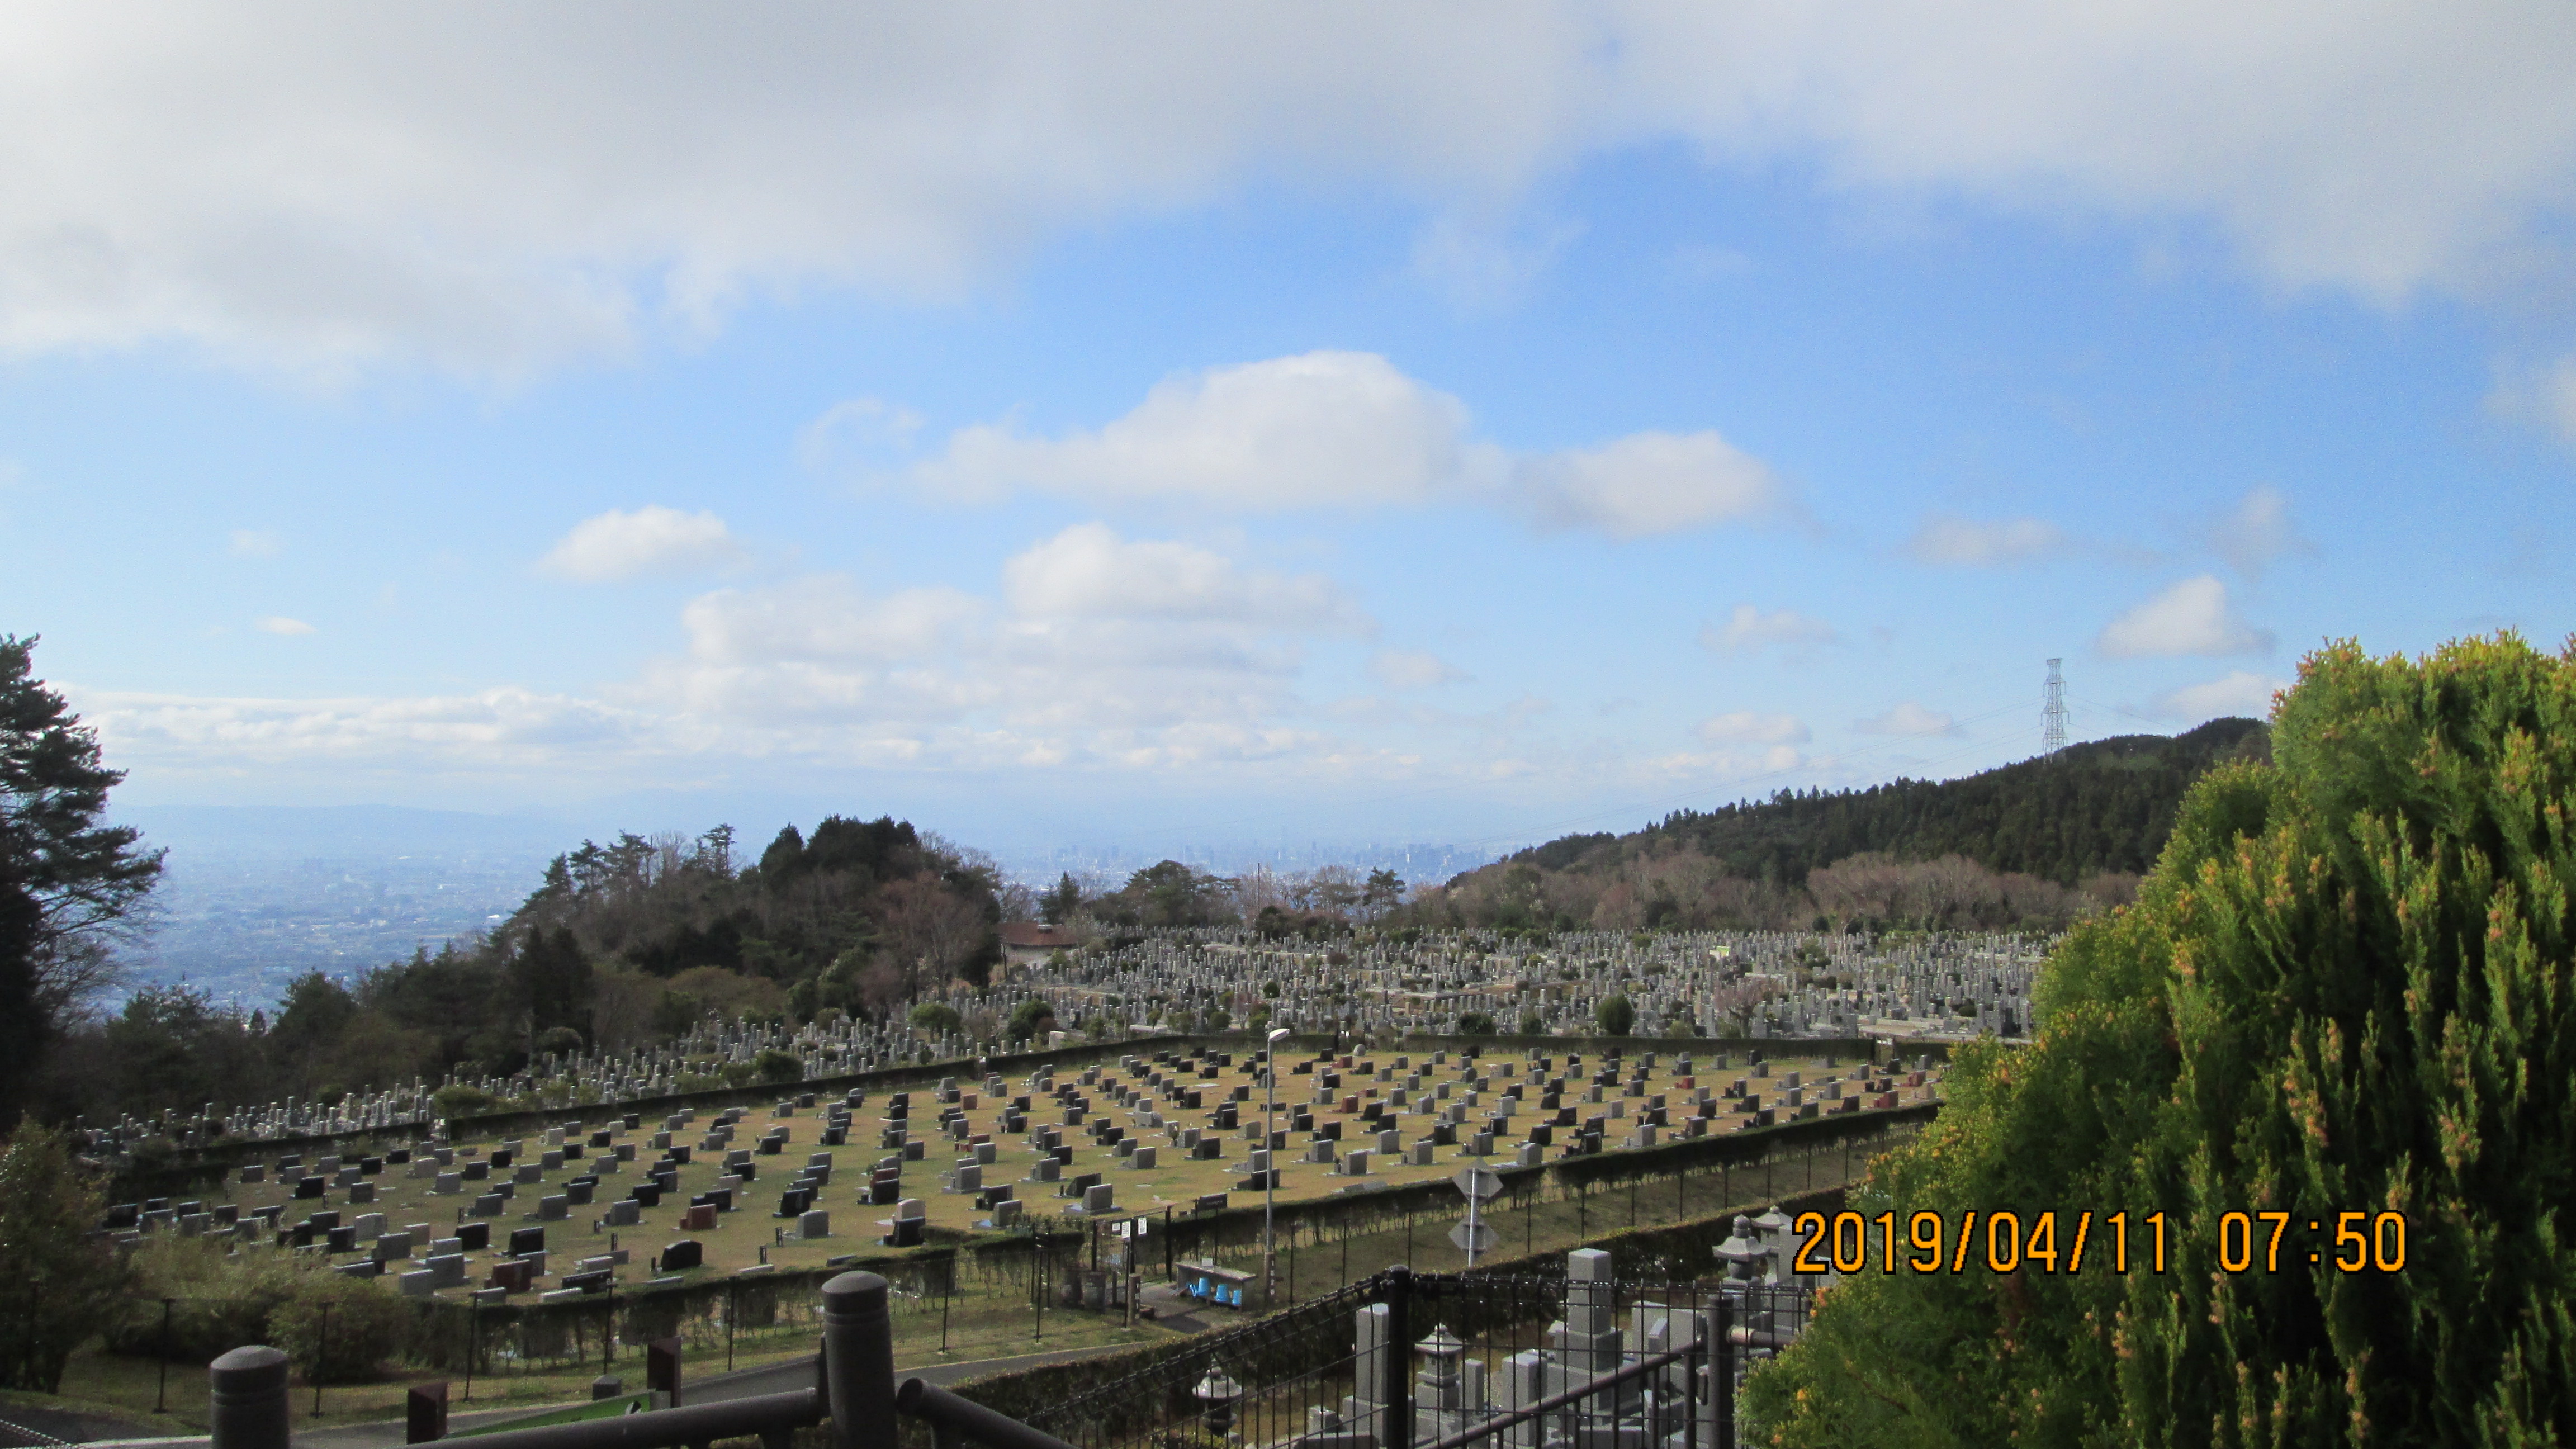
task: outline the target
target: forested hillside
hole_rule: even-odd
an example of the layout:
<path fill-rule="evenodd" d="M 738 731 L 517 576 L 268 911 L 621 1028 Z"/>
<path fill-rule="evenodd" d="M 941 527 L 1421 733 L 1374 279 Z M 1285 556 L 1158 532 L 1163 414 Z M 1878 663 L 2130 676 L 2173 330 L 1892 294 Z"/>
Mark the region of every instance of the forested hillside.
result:
<path fill-rule="evenodd" d="M 2129 736 L 2093 742 L 1950 782 L 1901 780 L 1860 790 L 1781 792 L 1769 800 L 1680 813 L 1635 834 L 1572 835 L 1531 848 L 1424 894 L 1415 910 L 1426 921 L 1526 927 L 1804 926 L 1817 919 L 1854 924 L 1952 926 L 2059 925 L 2103 902 L 2121 900 L 2162 849 L 2188 786 L 2220 761 L 2268 759 L 2268 730 L 2255 720 L 2223 718 L 2177 737 Z"/>
<path fill-rule="evenodd" d="M 831 816 L 806 836 L 789 826 L 748 867 L 736 867 L 729 828 L 692 839 L 625 836 L 558 856 L 527 901 L 490 935 L 422 952 L 344 982 L 315 971 L 295 981 L 274 1013 L 222 1005 L 184 986 L 139 991 L 116 1016 L 82 1024 L 54 1059 L 46 1091 L 58 1116 L 324 1095 L 466 1069 L 507 1075 L 540 1051 L 629 1045 L 680 1034 L 709 1012 L 809 1018 L 828 1010 L 877 1012 L 963 977 L 976 982 L 997 957 L 1002 888 L 992 862 L 890 818 L 867 821 Z"/>

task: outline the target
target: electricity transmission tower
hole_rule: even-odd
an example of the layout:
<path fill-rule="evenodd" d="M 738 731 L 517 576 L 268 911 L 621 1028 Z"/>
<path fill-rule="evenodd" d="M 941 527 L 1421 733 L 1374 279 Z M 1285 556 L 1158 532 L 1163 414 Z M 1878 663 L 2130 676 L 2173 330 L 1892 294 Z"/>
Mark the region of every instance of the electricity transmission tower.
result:
<path fill-rule="evenodd" d="M 2060 671 L 2061 659 L 2052 658 L 2047 661 L 2048 672 L 2044 687 L 2044 709 L 2043 756 L 2052 756 L 2064 749 L 2068 743 L 2067 728 L 2067 712 L 2064 700 L 2064 682 Z"/>

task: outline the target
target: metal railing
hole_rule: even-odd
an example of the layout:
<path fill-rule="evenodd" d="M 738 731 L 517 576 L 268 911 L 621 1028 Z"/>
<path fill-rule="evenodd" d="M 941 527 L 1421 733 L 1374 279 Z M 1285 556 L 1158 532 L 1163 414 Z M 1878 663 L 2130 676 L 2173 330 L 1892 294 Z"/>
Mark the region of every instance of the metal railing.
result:
<path fill-rule="evenodd" d="M 1678 1432 L 1684 1449 L 1735 1449 L 1734 1399 L 1748 1363 L 1794 1338 L 1813 1302 L 1805 1288 L 1752 1282 L 1660 1284 L 1417 1275 L 1398 1267 L 1337 1297 L 1232 1334 L 1214 1335 L 1042 1417 L 1076 1436 L 1073 1442 L 918 1379 L 895 1381 L 889 1283 L 873 1273 L 845 1272 L 822 1285 L 816 1386 L 754 1397 L 477 1434 L 478 1449 L 704 1449 L 718 1440 L 759 1437 L 766 1449 L 788 1449 L 794 1431 L 828 1424 L 830 1449 L 897 1449 L 898 1414 L 922 1421 L 939 1449 L 1066 1449 L 1195 1442 L 1195 1419 L 1223 1437 L 1240 1408 L 1286 1431 L 1260 1434 L 1257 1441 L 1319 1449 L 1459 1449 L 1493 1439 L 1519 1449 L 1601 1428 L 1642 1428 L 1657 1445 Z M 274 1347 L 234 1348 L 209 1367 L 213 1449 L 289 1449 L 289 1359 Z M 1575 1293 L 1592 1323 L 1656 1320 L 1633 1347 L 1613 1343 L 1559 1358 L 1552 1368 L 1559 1391 L 1537 1397 L 1533 1326 Z M 1418 1406 L 1431 1428 L 1418 1428 L 1414 1363 L 1417 1352 L 1484 1357 L 1471 1380 L 1481 1386 L 1499 1354 L 1522 1374 L 1504 1395 L 1452 1395 L 1462 1363 L 1436 1361 L 1422 1384 L 1446 1386 Z M 445 1438 L 444 1394 L 429 1394 L 430 1415 L 411 1424 L 411 1443 Z M 1568 1421 L 1555 1433 L 1531 1427 L 1554 1416 Z M 1232 1383 L 1227 1366 L 1247 1371 L 1253 1385 Z M 1132 1406 L 1129 1413 L 1108 1412 L 1108 1399 Z"/>

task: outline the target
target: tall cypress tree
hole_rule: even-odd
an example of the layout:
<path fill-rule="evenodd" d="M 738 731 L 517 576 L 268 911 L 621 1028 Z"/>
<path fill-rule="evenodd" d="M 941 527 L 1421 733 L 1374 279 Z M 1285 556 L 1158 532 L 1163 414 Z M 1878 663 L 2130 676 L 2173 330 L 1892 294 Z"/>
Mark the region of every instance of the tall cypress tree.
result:
<path fill-rule="evenodd" d="M 2043 974 L 2041 1035 L 2026 1051 L 1990 1046 L 1963 1053 L 1945 1114 L 1920 1143 L 1883 1161 L 1856 1205 L 1866 1214 L 2059 1213 L 2167 1215 L 2166 1271 L 2147 1271 L 2141 1239 L 2123 1276 L 2096 1246 L 2082 1271 L 1862 1272 L 1837 1287 L 1806 1339 L 1757 1376 L 1747 1408 L 1779 1444 L 2532 1445 L 2576 1442 L 2576 1242 L 2558 1216 L 2576 1181 L 2576 648 L 2554 659 L 2509 636 L 2452 645 L 2426 660 L 2370 659 L 2347 643 L 2311 656 L 2274 722 L 2274 766 L 2226 765 L 2198 784 L 2136 906 L 2076 929 Z M 2385 1272 L 2395 1240 L 2382 1212 L 2404 1227 L 2404 1267 Z M 2264 1213 L 2285 1214 L 2277 1259 Z"/>

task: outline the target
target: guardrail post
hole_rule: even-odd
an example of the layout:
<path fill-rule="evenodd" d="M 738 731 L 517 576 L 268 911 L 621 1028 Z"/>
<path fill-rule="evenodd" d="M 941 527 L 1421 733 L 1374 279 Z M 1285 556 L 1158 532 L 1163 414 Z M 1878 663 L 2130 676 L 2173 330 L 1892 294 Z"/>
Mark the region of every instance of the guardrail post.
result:
<path fill-rule="evenodd" d="M 1711 1422 L 1708 1449 L 1737 1449 L 1735 1414 L 1736 1354 L 1733 1299 L 1721 1294 L 1716 1301 L 1711 1348 L 1711 1382 L 1708 1411 Z"/>
<path fill-rule="evenodd" d="M 895 1396 L 888 1281 L 876 1274 L 853 1271 L 837 1275 L 823 1286 L 824 1364 L 827 1404 L 835 1449 L 896 1449 Z"/>
<path fill-rule="evenodd" d="M 1411 1357 L 1413 1345 L 1410 1308 L 1415 1285 L 1408 1265 L 1395 1265 L 1386 1274 L 1388 1312 L 1387 1323 L 1386 1398 L 1389 1423 L 1380 1441 L 1388 1449 L 1411 1449 L 1415 1437 L 1412 1406 Z"/>
<path fill-rule="evenodd" d="M 443 1439 L 447 1435 L 448 1402 L 447 1383 L 441 1382 L 411 1386 L 406 1395 L 406 1445 L 428 1443 Z"/>
<path fill-rule="evenodd" d="M 288 1355 L 270 1346 L 244 1346 L 220 1355 L 209 1367 L 211 1443 L 214 1449 L 287 1449 L 289 1441 Z"/>

